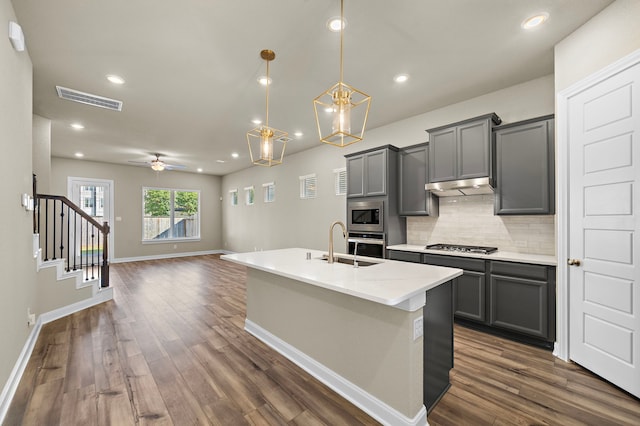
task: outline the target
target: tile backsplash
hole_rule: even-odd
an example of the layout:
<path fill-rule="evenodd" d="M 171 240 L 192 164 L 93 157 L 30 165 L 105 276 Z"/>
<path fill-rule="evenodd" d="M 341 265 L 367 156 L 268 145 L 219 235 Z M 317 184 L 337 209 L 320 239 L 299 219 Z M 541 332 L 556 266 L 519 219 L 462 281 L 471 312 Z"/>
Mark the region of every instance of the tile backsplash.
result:
<path fill-rule="evenodd" d="M 551 215 L 543 216 L 534 215 L 522 216 L 494 216 L 494 195 L 477 195 L 475 196 L 445 197 L 439 199 L 439 217 L 407 217 L 407 243 L 421 245 L 440 243 L 471 245 L 495 246 L 504 251 L 535 254 L 555 255 L 555 216 Z"/>

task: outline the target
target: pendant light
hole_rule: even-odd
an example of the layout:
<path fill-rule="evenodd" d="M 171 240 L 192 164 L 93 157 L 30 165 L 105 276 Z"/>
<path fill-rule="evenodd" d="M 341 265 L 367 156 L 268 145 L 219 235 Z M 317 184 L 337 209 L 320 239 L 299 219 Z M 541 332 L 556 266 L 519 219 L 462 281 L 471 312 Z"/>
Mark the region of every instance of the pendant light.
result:
<path fill-rule="evenodd" d="M 343 82 L 343 45 L 344 19 L 344 0 L 341 0 L 340 53 L 340 78 L 338 82 L 314 99 L 314 106 L 319 135 L 321 142 L 340 147 L 344 147 L 362 140 L 370 105 L 371 97 L 365 93 Z"/>
<path fill-rule="evenodd" d="M 269 167 L 282 164 L 286 143 L 291 140 L 286 132 L 273 128 L 269 126 L 269 87 L 271 83 L 269 75 L 269 63 L 275 59 L 275 53 L 271 50 L 262 50 L 260 53 L 261 58 L 265 60 L 267 64 L 266 93 L 266 119 L 263 125 L 252 130 L 247 133 L 247 139 L 249 147 L 251 160 L 253 164 Z"/>

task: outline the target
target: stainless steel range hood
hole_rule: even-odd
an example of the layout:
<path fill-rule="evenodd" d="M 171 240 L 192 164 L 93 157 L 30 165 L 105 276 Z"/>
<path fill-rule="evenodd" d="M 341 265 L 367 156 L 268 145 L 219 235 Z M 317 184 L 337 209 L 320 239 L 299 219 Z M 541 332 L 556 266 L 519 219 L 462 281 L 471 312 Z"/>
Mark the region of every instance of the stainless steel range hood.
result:
<path fill-rule="evenodd" d="M 494 192 L 491 184 L 491 180 L 487 177 L 481 177 L 483 178 L 478 178 L 450 181 L 431 183 L 427 183 L 425 186 L 425 190 L 430 191 L 435 195 L 439 197 L 470 195 L 491 194 Z"/>

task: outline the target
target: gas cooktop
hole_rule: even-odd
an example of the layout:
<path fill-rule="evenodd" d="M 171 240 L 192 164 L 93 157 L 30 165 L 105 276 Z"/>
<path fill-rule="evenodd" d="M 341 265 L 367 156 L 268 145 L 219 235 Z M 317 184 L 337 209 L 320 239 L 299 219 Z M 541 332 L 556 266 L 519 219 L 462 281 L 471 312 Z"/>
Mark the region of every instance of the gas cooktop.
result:
<path fill-rule="evenodd" d="M 498 249 L 495 247 L 473 246 L 464 245 L 446 244 L 438 243 L 440 244 L 432 244 L 425 247 L 426 249 L 437 250 L 441 250 L 451 252 L 469 253 L 484 254 L 489 254 L 497 251 Z"/>

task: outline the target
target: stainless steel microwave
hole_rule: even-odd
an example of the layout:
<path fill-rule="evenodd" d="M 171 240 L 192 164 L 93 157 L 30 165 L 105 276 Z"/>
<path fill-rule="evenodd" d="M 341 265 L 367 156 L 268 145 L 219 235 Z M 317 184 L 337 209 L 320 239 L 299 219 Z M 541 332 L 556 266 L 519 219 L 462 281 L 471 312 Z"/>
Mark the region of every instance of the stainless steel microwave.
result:
<path fill-rule="evenodd" d="M 347 228 L 350 231 L 384 233 L 384 201 L 347 201 L 347 219 L 348 223 Z"/>

